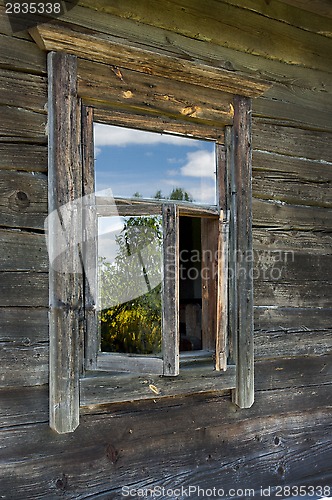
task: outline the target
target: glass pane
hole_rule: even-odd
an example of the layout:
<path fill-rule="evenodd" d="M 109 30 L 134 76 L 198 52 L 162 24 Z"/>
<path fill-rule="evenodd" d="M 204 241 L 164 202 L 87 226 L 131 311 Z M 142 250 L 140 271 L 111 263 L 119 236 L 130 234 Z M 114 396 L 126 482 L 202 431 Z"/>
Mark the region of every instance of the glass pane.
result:
<path fill-rule="evenodd" d="M 161 320 L 162 316 L 161 295 L 162 269 L 162 221 L 160 216 L 144 216 L 122 217 L 99 217 L 98 232 L 98 252 L 99 320 L 101 339 L 101 350 L 105 352 L 116 352 L 138 354 L 157 354 L 161 352 Z"/>
<path fill-rule="evenodd" d="M 96 190 L 100 191 L 110 189 L 114 197 L 138 197 L 160 199 L 178 199 L 199 204 L 216 205 L 216 171 L 215 146 L 213 142 L 193 139 L 185 137 L 136 130 L 100 124 L 95 124 L 94 130 L 95 152 Z"/>

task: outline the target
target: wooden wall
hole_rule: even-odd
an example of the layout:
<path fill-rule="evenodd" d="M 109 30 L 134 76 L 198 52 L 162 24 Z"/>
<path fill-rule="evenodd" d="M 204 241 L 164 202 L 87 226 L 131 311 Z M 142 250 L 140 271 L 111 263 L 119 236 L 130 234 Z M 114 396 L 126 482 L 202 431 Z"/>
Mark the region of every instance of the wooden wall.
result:
<path fill-rule="evenodd" d="M 331 260 L 332 236 L 332 77 L 332 20 L 287 5 L 278 0 L 162 0 L 131 0 L 83 0 L 65 16 L 66 22 L 108 33 L 120 41 L 140 47 L 152 47 L 156 51 L 266 78 L 275 84 L 267 94 L 254 102 L 254 148 L 253 163 L 255 268 L 256 402 L 250 410 L 240 410 L 231 404 L 229 395 L 211 394 L 85 409 L 80 426 L 74 434 L 58 436 L 48 428 L 48 331 L 47 316 L 48 294 L 48 265 L 43 231 L 44 219 L 47 213 L 46 58 L 25 31 L 12 36 L 2 1 L 0 8 L 0 306 L 0 458 L 1 499 L 99 498 L 103 499 L 121 498 L 121 486 L 189 486 L 259 489 L 271 485 L 331 485 L 332 473 L 331 404 L 332 347 Z"/>

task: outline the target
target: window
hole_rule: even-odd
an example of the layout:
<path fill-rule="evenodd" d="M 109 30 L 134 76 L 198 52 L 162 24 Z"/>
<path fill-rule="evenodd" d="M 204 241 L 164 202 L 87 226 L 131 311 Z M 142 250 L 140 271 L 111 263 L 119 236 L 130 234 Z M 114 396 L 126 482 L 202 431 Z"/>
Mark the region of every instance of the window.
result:
<path fill-rule="evenodd" d="M 215 361 L 217 335 L 211 321 L 215 324 L 217 299 L 218 269 L 218 248 L 220 212 L 216 202 L 216 163 L 213 143 L 180 137 L 95 124 L 96 160 L 96 186 L 103 189 L 97 197 L 98 233 L 97 241 L 98 269 L 96 277 L 99 300 L 97 322 L 100 335 L 99 352 L 89 352 L 90 367 L 117 372 L 133 372 L 175 376 L 179 374 L 179 360 L 187 363 L 198 360 Z M 219 355 L 217 369 L 226 369 L 226 355 L 221 367 Z M 89 337 L 97 334 L 94 330 L 86 332 Z M 214 238 L 208 237 L 208 231 L 214 232 Z M 169 194 L 163 194 L 168 188 Z"/>
<path fill-rule="evenodd" d="M 183 61 L 180 68 L 177 61 L 165 56 L 145 54 L 149 70 L 141 63 L 143 51 L 129 48 L 120 55 L 117 45 L 94 34 L 93 42 L 84 59 L 78 58 L 82 37 L 89 44 L 89 34 L 62 33 L 67 29 L 46 25 L 36 27 L 38 43 L 48 51 L 63 49 L 73 54 L 50 52 L 48 59 L 49 96 L 48 111 L 49 133 L 49 198 L 48 239 L 50 258 L 50 424 L 59 433 L 72 432 L 79 425 L 79 406 L 207 391 L 231 390 L 234 402 L 241 407 L 250 407 L 253 402 L 253 311 L 251 260 L 244 257 L 251 248 L 251 98 L 269 88 L 265 83 L 215 68 L 203 68 L 199 64 Z M 168 265 L 177 271 L 163 276 L 163 341 L 162 374 L 173 376 L 118 374 L 98 370 L 109 367 L 98 366 L 99 340 L 94 333 L 98 328 L 95 299 L 97 259 L 96 238 L 90 238 L 91 232 L 97 230 L 97 216 L 114 218 L 109 204 L 97 199 L 93 188 L 93 120 L 99 123 L 188 136 L 214 141 L 216 145 L 217 193 L 216 208 L 174 201 L 135 200 L 131 203 L 119 203 L 122 228 L 135 240 L 137 228 L 153 225 L 156 233 L 163 233 L 163 270 Z M 218 282 L 202 276 L 202 339 L 195 332 L 183 341 L 181 349 L 191 349 L 188 361 L 177 376 L 180 332 L 185 322 L 187 328 L 198 310 L 193 301 L 190 313 L 185 306 L 185 298 L 193 292 L 176 284 L 179 277 L 179 251 L 198 250 L 200 243 L 204 267 L 217 266 Z M 204 363 L 196 353 L 211 349 L 213 342 L 217 371 Z M 144 356 L 158 360 L 159 338 Z M 158 239 L 150 234 L 148 240 L 156 250 L 159 246 Z M 218 256 L 217 260 L 209 258 L 209 251 Z M 168 253 L 164 250 L 173 246 L 177 251 Z M 132 79 L 136 86 L 128 84 Z"/>

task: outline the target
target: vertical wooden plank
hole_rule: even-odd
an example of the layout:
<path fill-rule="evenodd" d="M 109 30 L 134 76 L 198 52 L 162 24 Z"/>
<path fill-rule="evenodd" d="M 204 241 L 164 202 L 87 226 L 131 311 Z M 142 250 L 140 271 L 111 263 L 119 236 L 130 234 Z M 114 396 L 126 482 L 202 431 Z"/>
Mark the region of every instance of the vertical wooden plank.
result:
<path fill-rule="evenodd" d="M 232 311 L 234 316 L 234 301 L 229 301 L 229 283 L 231 276 L 229 276 L 230 271 L 229 266 L 229 221 L 231 201 L 231 188 L 230 171 L 232 167 L 232 155 L 233 153 L 229 139 L 230 137 L 231 127 L 227 127 L 225 133 L 225 145 L 217 144 L 216 148 L 217 166 L 217 195 L 218 205 L 220 212 L 218 247 L 219 260 L 218 265 L 217 315 L 216 356 L 216 371 L 226 370 L 229 356 L 232 354 L 232 338 L 234 330 L 229 328 L 229 308 L 233 307 Z M 234 284 L 230 289 L 234 295 Z"/>
<path fill-rule="evenodd" d="M 162 209 L 163 215 L 163 254 L 164 266 L 163 289 L 163 319 L 162 323 L 163 339 L 163 361 L 164 367 L 163 374 L 166 376 L 175 376 L 179 374 L 179 250 L 178 209 L 175 204 L 165 204 Z"/>
<path fill-rule="evenodd" d="M 237 387 L 233 394 L 233 401 L 242 408 L 249 408 L 254 403 L 254 356 L 253 333 L 253 295 L 252 254 L 252 182 L 251 159 L 252 154 L 251 145 L 251 102 L 250 98 L 235 96 L 234 101 L 234 119 L 233 130 L 234 152 L 234 184 L 236 195 L 236 269 L 238 304 L 237 365 Z"/>
<path fill-rule="evenodd" d="M 97 264 L 98 252 L 97 248 L 98 240 L 98 224 L 95 197 L 94 153 L 93 109 L 94 108 L 82 106 L 82 167 L 83 189 L 83 233 L 84 237 L 83 252 L 84 278 L 84 304 L 85 324 L 84 347 L 85 369 L 96 369 L 97 365 L 97 354 L 99 350 L 100 342 L 98 331 L 97 318 Z"/>
<path fill-rule="evenodd" d="M 203 350 L 210 350 L 214 351 L 216 346 L 217 316 L 217 299 L 218 277 L 218 250 L 219 228 L 219 219 L 201 218 L 201 243 L 202 257 L 201 262 L 202 290 L 202 346 Z"/>
<path fill-rule="evenodd" d="M 228 353 L 228 344 L 227 340 L 228 334 L 228 262 L 229 240 L 229 224 L 227 218 L 224 219 L 224 212 L 221 210 L 219 224 L 218 247 L 218 277 L 217 300 L 217 313 L 216 354 L 216 371 L 226 371 L 227 367 Z"/>
<path fill-rule="evenodd" d="M 49 323 L 50 345 L 50 426 L 59 433 L 73 432 L 79 423 L 79 362 L 78 351 L 80 322 L 82 310 L 82 282 L 80 246 L 82 235 L 81 212 L 78 204 L 72 203 L 82 195 L 80 149 L 80 120 L 76 84 L 77 61 L 75 56 L 53 52 L 48 55 L 48 76 L 49 88 L 48 111 L 49 133 L 48 169 L 49 193 L 49 212 L 53 214 L 49 219 L 48 231 L 49 247 L 56 258 L 51 261 L 49 279 L 49 298 L 50 304 Z"/>

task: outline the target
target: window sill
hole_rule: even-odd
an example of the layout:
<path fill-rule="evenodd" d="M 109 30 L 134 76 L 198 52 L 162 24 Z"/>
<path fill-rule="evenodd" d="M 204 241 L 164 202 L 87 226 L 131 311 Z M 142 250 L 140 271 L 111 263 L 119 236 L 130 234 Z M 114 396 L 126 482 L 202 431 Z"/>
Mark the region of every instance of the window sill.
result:
<path fill-rule="evenodd" d="M 120 402 L 176 396 L 209 392 L 214 392 L 234 389 L 236 386 L 236 371 L 235 366 L 229 366 L 226 372 L 218 372 L 212 369 L 212 364 L 199 363 L 199 366 L 192 367 L 192 363 L 182 367 L 178 377 L 166 377 L 155 375 L 138 375 L 118 373 L 92 372 L 80 380 L 80 403 L 81 407 L 100 405 L 116 402 Z"/>

